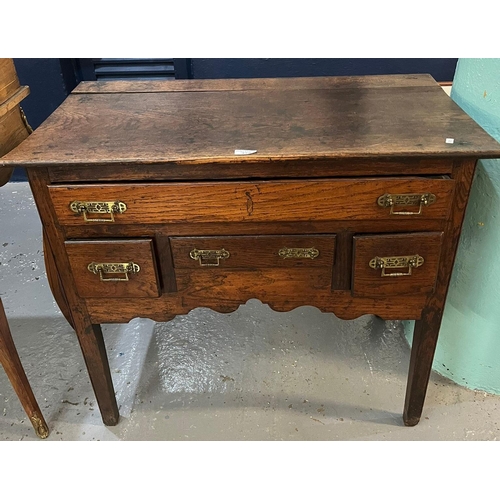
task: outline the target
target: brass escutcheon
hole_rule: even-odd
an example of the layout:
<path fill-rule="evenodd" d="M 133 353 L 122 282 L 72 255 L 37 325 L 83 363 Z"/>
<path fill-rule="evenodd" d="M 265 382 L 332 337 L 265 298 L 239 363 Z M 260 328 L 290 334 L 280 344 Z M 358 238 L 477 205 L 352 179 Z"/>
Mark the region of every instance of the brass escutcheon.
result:
<path fill-rule="evenodd" d="M 424 258 L 417 254 L 413 255 L 405 256 L 375 257 L 369 261 L 369 266 L 374 269 L 382 269 L 381 277 L 402 276 L 408 276 L 412 274 L 412 269 L 419 267 L 424 264 Z M 408 267 L 408 272 L 404 273 L 400 272 L 386 273 L 386 268 L 405 268 Z"/>
<path fill-rule="evenodd" d="M 436 196 L 432 193 L 414 194 L 392 194 L 386 193 L 378 198 L 377 204 L 382 207 L 390 207 L 390 215 L 420 215 L 424 206 L 433 204 L 436 200 Z M 419 211 L 394 211 L 396 206 L 410 206 L 413 205 L 419 205 Z"/>
<path fill-rule="evenodd" d="M 319 256 L 319 250 L 315 248 L 289 248 L 285 247 L 280 249 L 278 253 L 279 257 L 284 258 L 282 259 L 293 258 L 310 259 L 314 259 Z"/>
<path fill-rule="evenodd" d="M 219 250 L 206 250 L 192 249 L 189 255 L 191 259 L 199 261 L 200 266 L 204 267 L 207 266 L 219 266 L 221 260 L 227 259 L 230 257 L 230 253 L 223 248 Z"/>
<path fill-rule="evenodd" d="M 140 270 L 140 266 L 134 262 L 122 263 L 102 263 L 92 262 L 86 267 L 89 271 L 95 274 L 99 274 L 100 281 L 129 281 L 128 273 L 138 273 Z M 123 274 L 125 277 L 105 277 L 109 274 Z"/>
<path fill-rule="evenodd" d="M 77 201 L 70 202 L 70 208 L 74 213 L 83 214 L 84 220 L 86 222 L 115 222 L 114 215 L 116 213 L 123 214 L 127 208 L 126 204 L 120 201 L 89 201 L 85 202 Z M 93 218 L 88 216 L 87 214 L 109 214 L 109 218 L 103 218 L 99 217 Z"/>

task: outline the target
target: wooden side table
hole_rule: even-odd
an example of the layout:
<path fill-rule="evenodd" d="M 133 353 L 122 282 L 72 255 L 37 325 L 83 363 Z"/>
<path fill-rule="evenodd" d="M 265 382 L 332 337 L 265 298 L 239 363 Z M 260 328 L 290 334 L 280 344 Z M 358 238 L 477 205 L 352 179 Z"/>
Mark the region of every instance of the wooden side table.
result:
<path fill-rule="evenodd" d="M 46 266 L 53 294 L 77 334 L 105 424 L 116 425 L 119 416 L 100 323 L 125 322 L 140 316 L 163 322 L 200 306 L 223 312 L 231 312 L 253 297 L 281 312 L 308 304 L 347 320 L 371 313 L 385 319 L 416 319 L 403 418 L 405 425 L 416 425 L 420 419 L 460 232 L 477 159 L 500 157 L 500 145 L 455 104 L 429 75 L 393 75 L 365 77 L 81 83 L 58 109 L 25 143 L 0 161 L 0 167 L 25 166 L 44 228 Z"/>
<path fill-rule="evenodd" d="M 4 155 L 15 147 L 29 135 L 31 130 L 19 104 L 29 93 L 29 87 L 20 85 L 12 59 L 0 59 L 0 156 Z M 33 426 L 38 437 L 45 438 L 49 436 L 49 430 L 34 396 L 15 347 L 2 303 L 0 298 L 0 362 L 4 368 Z M 13 169 L 0 169 L 0 186 L 4 185 L 10 178 Z"/>

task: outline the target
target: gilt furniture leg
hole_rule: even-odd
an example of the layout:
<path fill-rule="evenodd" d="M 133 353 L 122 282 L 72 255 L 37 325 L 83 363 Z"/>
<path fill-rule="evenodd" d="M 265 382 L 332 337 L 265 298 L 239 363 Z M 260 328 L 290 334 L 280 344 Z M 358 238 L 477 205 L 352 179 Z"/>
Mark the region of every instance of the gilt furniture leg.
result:
<path fill-rule="evenodd" d="M 2 303 L 0 298 L 0 363 L 4 368 L 7 375 L 23 407 L 33 426 L 37 436 L 43 439 L 47 438 L 49 434 L 49 430 L 38 404 L 35 398 L 17 352 L 10 330 Z"/>

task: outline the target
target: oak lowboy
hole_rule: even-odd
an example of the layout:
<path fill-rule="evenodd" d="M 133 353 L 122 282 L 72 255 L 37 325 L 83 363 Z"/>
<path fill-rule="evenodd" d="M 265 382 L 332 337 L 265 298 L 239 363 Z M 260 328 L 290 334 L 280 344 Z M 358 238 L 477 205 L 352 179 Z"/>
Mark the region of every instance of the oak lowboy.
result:
<path fill-rule="evenodd" d="M 61 309 L 77 333 L 105 424 L 116 424 L 119 416 L 99 323 L 125 322 L 142 315 L 162 322 L 201 306 L 229 313 L 251 298 L 257 298 L 279 312 L 308 304 L 347 320 L 369 313 L 385 319 L 416 319 L 404 415 L 406 425 L 416 425 L 421 415 L 448 286 L 476 159 L 500 156 L 500 145 L 454 104 L 428 74 L 372 77 L 150 82 L 82 82 L 59 108 L 30 138 L 3 160 L 3 167 L 25 166 L 43 224 L 46 266 L 51 288 Z M 249 155 L 234 154 L 243 149 L 257 151 Z"/>

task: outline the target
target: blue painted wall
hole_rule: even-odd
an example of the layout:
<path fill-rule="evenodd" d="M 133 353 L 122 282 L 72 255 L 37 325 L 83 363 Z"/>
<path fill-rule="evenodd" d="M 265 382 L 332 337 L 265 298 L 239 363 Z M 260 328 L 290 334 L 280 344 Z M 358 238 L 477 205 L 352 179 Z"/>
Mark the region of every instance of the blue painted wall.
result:
<path fill-rule="evenodd" d="M 429 73 L 438 81 L 452 81 L 454 75 L 457 59 L 399 59 L 375 58 L 339 59 L 311 58 L 307 59 L 263 58 L 232 58 L 220 59 L 214 58 L 208 59 L 196 58 L 191 60 L 191 69 L 192 77 L 201 79 L 216 78 L 295 77 L 302 76 L 341 76 L 387 74 L 424 73 Z"/>

